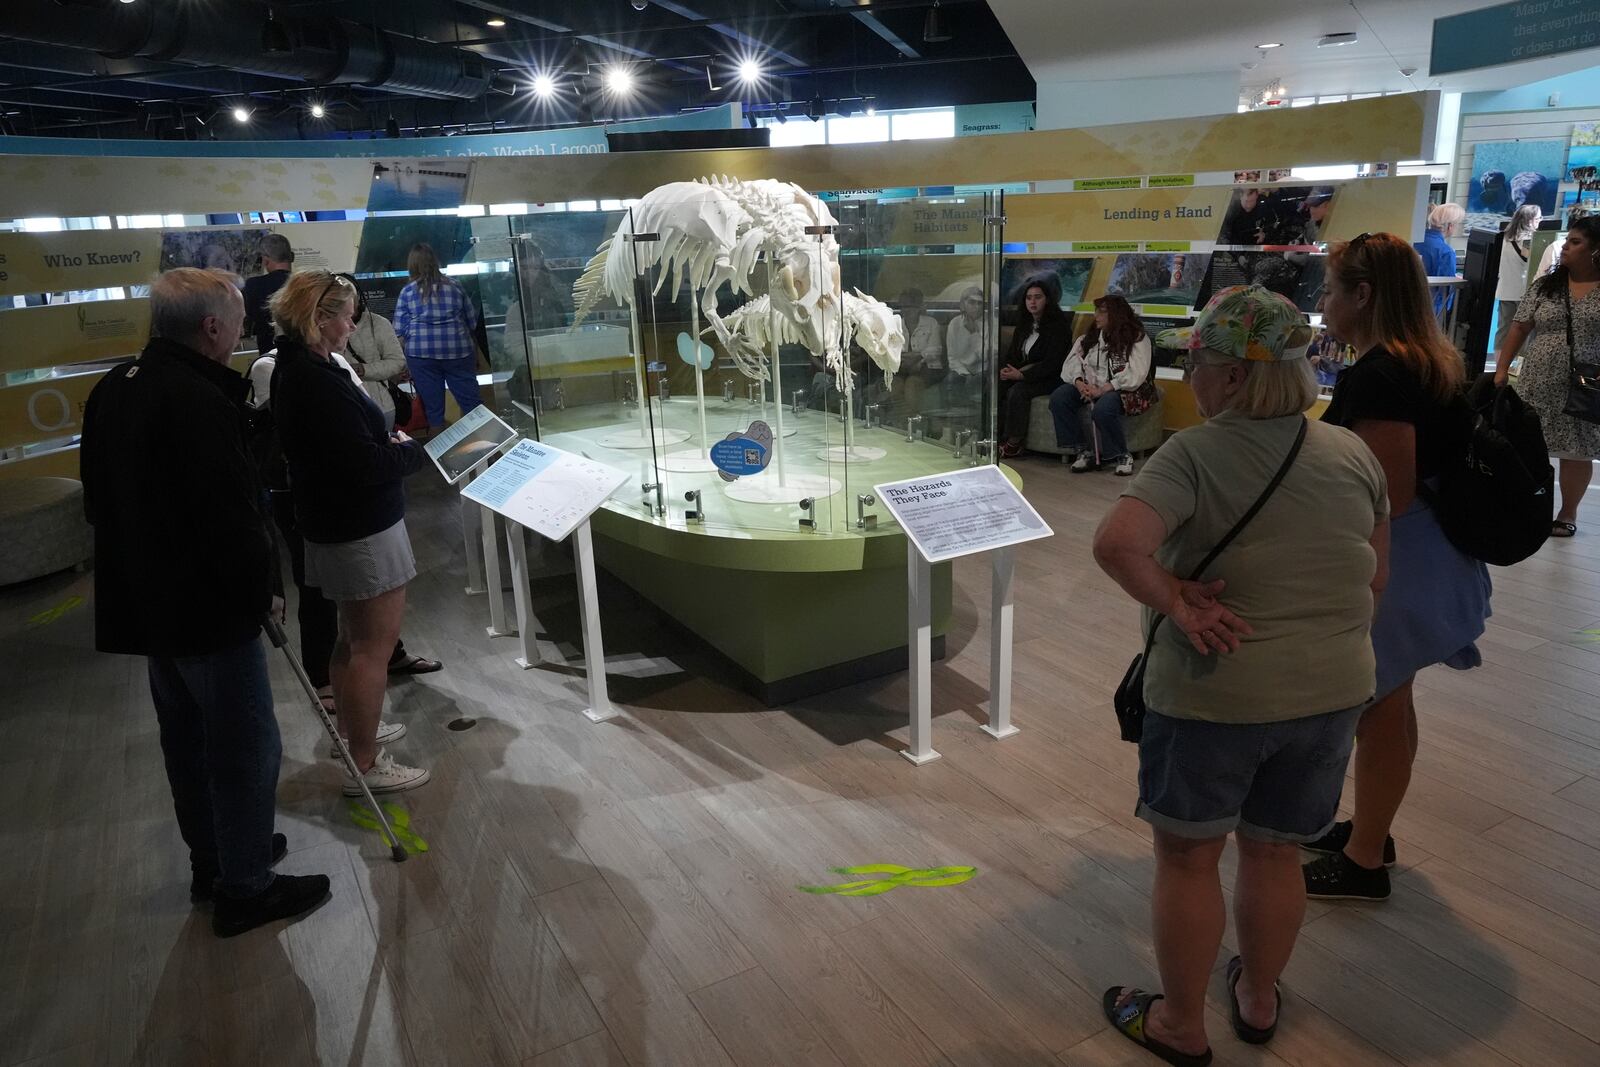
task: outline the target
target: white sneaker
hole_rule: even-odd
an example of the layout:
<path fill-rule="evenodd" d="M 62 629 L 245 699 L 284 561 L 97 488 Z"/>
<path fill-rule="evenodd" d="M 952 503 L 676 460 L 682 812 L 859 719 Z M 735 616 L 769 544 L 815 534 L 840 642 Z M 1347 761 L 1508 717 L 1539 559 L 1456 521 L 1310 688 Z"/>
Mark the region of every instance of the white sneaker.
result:
<path fill-rule="evenodd" d="M 380 748 L 405 736 L 408 728 L 402 723 L 380 721 L 376 733 L 376 743 Z M 331 745 L 327 758 L 336 760 L 340 757 L 336 747 Z"/>
<path fill-rule="evenodd" d="M 363 776 L 367 786 L 373 794 L 378 795 L 405 791 L 421 786 L 429 780 L 430 774 L 426 769 L 409 767 L 397 763 L 385 752 L 380 752 L 375 763 Z M 342 791 L 345 796 L 358 797 L 362 795 L 360 783 L 353 779 L 346 779 Z"/>
<path fill-rule="evenodd" d="M 1114 472 L 1116 476 L 1126 477 L 1134 474 L 1134 461 L 1132 455 L 1124 455 L 1117 460 Z"/>
<path fill-rule="evenodd" d="M 1078 454 L 1068 469 L 1073 473 L 1084 473 L 1091 470 L 1092 461 L 1089 453 L 1083 452 Z"/>

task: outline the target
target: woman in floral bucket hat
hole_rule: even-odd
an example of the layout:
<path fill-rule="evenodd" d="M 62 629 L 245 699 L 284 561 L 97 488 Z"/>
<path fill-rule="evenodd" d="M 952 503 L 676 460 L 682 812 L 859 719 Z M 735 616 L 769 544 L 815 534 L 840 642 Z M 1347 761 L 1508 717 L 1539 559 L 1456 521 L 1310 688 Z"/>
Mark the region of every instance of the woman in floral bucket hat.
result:
<path fill-rule="evenodd" d="M 1293 304 L 1257 285 L 1220 291 L 1189 330 L 1164 334 L 1161 343 L 1185 349 L 1185 374 L 1205 422 L 1177 434 L 1153 455 L 1103 521 L 1093 543 L 1101 567 L 1145 608 L 1141 636 L 1148 636 L 1137 814 L 1153 826 L 1156 859 L 1152 928 L 1163 993 L 1116 985 L 1105 992 L 1103 1009 L 1115 1029 L 1171 1064 L 1201 1066 L 1211 1061 L 1205 1016 L 1206 988 L 1226 924 L 1218 864 L 1230 832 L 1240 851 L 1234 902 L 1239 953 L 1226 968 L 1233 1029 L 1244 1042 L 1265 1043 L 1278 1024 L 1278 980 L 1292 953 L 1306 903 L 1297 846 L 1322 836 L 1333 823 L 1358 718 L 1373 694 L 1375 667 L 1369 632 L 1375 601 L 1387 578 L 1387 491 L 1383 468 L 1354 432 L 1304 418 L 1318 391 L 1306 355 L 1312 332 Z"/>

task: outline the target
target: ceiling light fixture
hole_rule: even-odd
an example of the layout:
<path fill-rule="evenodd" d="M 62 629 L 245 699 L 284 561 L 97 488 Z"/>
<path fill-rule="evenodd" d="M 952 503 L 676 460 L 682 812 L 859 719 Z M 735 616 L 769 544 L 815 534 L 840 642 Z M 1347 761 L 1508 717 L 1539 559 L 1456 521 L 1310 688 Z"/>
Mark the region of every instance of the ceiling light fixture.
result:
<path fill-rule="evenodd" d="M 1257 44 L 1255 47 L 1261 50 L 1267 50 L 1279 48 L 1283 46 L 1283 42 L 1269 42 Z"/>
<path fill-rule="evenodd" d="M 310 105 L 309 111 L 312 117 L 320 119 L 325 117 L 326 110 L 323 104 L 319 102 L 315 102 Z"/>
<path fill-rule="evenodd" d="M 806 116 L 814 122 L 819 121 L 826 116 L 826 107 L 823 100 L 820 96 L 812 99 L 807 106 Z"/>
<path fill-rule="evenodd" d="M 864 98 L 865 112 L 868 116 L 875 116 L 877 112 L 875 100 L 874 96 L 868 96 Z"/>
<path fill-rule="evenodd" d="M 604 74 L 604 83 L 607 90 L 614 95 L 619 96 L 629 95 L 632 91 L 634 86 L 634 78 L 632 72 L 622 67 L 612 67 Z"/>
<path fill-rule="evenodd" d="M 556 88 L 554 79 L 548 73 L 537 73 L 534 78 L 532 84 L 535 95 L 542 99 L 547 99 L 554 94 Z"/>
<path fill-rule="evenodd" d="M 486 20 L 486 26 L 493 28 L 504 28 L 507 24 L 505 19 L 497 17 Z"/>
<path fill-rule="evenodd" d="M 737 70 L 740 81 L 747 85 L 758 82 L 763 76 L 764 72 L 760 63 L 752 58 L 746 58 L 739 62 Z"/>
<path fill-rule="evenodd" d="M 232 116 L 236 122 L 243 124 L 249 122 L 251 117 L 251 113 L 245 106 L 235 106 L 232 110 Z"/>
<path fill-rule="evenodd" d="M 402 133 L 397 119 L 392 114 L 386 119 L 385 130 L 386 136 L 391 139 L 398 139 Z"/>
<path fill-rule="evenodd" d="M 1319 48 L 1344 46 L 1358 42 L 1358 35 L 1354 32 L 1343 32 L 1326 34 L 1319 38 L 1317 44 Z"/>
<path fill-rule="evenodd" d="M 939 0 L 934 0 L 933 6 L 929 10 L 925 19 L 922 40 L 926 43 L 942 43 L 952 39 L 952 35 L 949 29 L 945 16 L 940 7 Z"/>
<path fill-rule="evenodd" d="M 261 35 L 261 45 L 263 52 L 270 54 L 282 54 L 292 51 L 292 45 L 288 33 L 282 24 L 276 20 L 274 10 L 268 7 Z"/>

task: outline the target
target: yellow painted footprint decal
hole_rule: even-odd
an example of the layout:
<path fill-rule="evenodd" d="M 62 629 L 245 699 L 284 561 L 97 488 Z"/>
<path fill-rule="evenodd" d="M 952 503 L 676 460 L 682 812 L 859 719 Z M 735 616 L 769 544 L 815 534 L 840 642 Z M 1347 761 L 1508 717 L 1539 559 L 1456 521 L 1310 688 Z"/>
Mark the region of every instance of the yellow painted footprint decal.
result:
<path fill-rule="evenodd" d="M 933 887 L 957 885 L 966 882 L 976 875 L 976 868 L 971 866 L 949 866 L 930 868 L 911 868 L 894 864 L 873 864 L 860 866 L 833 868 L 833 872 L 842 875 L 885 875 L 829 886 L 798 886 L 799 891 L 807 893 L 852 896 L 870 896 L 879 895 L 902 886 Z"/>
<path fill-rule="evenodd" d="M 410 828 L 409 812 L 399 806 L 391 803 L 382 803 L 382 809 L 398 842 L 411 852 L 427 852 L 429 847 L 425 841 Z M 365 806 L 355 801 L 349 801 L 348 812 L 353 823 L 361 828 L 382 834 L 381 826 L 374 814 Z"/>

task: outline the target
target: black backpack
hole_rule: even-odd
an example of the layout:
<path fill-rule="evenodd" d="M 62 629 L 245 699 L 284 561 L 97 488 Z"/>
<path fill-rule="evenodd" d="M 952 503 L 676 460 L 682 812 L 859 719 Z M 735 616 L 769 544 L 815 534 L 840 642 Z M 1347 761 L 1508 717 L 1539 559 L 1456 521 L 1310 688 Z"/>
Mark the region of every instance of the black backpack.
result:
<path fill-rule="evenodd" d="M 1496 387 L 1491 374 L 1482 375 L 1464 394 L 1470 425 L 1467 447 L 1460 464 L 1443 472 L 1437 493 L 1427 493 L 1448 539 L 1461 551 L 1490 565 L 1509 566 L 1532 556 L 1550 536 L 1554 512 L 1554 478 L 1538 413 L 1522 400 L 1509 385 Z"/>

